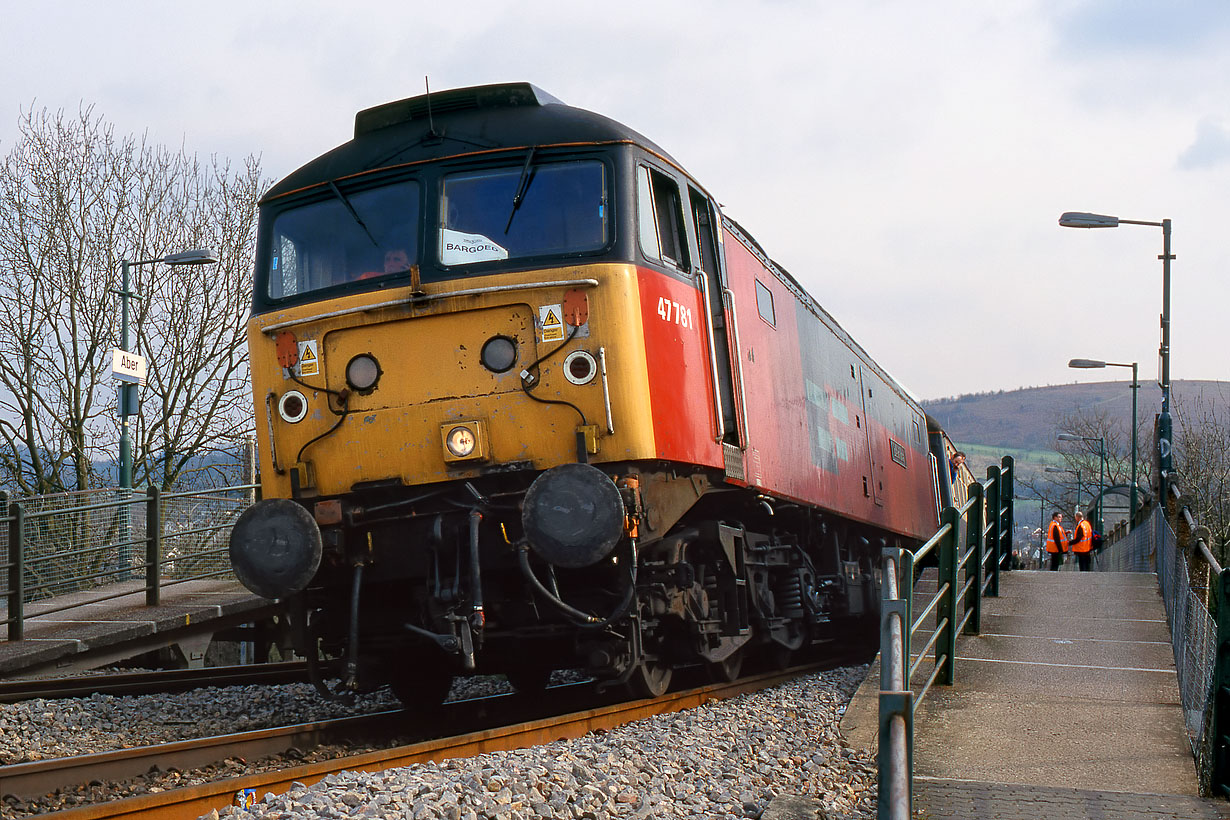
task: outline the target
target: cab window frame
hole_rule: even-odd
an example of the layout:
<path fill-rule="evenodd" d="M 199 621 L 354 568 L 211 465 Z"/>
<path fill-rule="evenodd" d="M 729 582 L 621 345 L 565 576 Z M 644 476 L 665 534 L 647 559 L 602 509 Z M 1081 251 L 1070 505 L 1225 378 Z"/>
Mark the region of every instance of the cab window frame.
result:
<path fill-rule="evenodd" d="M 674 176 L 651 164 L 642 161 L 637 163 L 635 172 L 637 237 L 639 250 L 644 258 L 677 273 L 688 274 L 692 273 L 693 238 L 687 222 L 691 216 L 690 207 L 685 211 L 684 185 Z M 674 247 L 669 249 L 663 247 L 663 239 L 668 239 Z M 678 258 L 670 255 L 672 249 L 678 254 Z M 670 223 L 664 232 L 663 221 Z"/>
<path fill-rule="evenodd" d="M 274 305 L 316 301 L 331 298 L 340 292 L 373 289 L 410 277 L 409 268 L 385 274 L 384 259 L 386 252 L 405 250 L 410 266 L 421 264 L 424 252 L 423 217 L 431 184 L 417 170 L 413 173 L 381 174 L 359 181 L 335 182 L 334 187 L 322 185 L 302 195 L 280 201 L 261 217 L 261 233 L 258 237 L 256 293 L 263 304 Z M 412 213 L 404 218 L 389 217 L 382 225 L 359 226 L 348 211 L 368 195 L 380 191 L 391 193 L 397 186 L 413 186 Z M 337 220 L 339 235 L 343 229 L 351 234 L 334 243 L 317 242 L 314 252 L 310 241 L 295 241 L 292 230 L 281 220 L 301 216 L 310 227 L 311 209 L 331 203 L 347 215 Z M 320 272 L 296 274 L 299 289 L 290 292 L 277 286 L 287 282 L 284 272 L 288 246 L 292 247 L 296 265 L 317 265 Z M 359 246 L 371 241 L 375 246 L 366 265 L 352 262 L 350 256 L 357 237 Z M 400 223 L 407 227 L 403 232 L 386 241 L 390 226 Z M 326 274 L 331 281 L 312 287 L 302 287 L 312 278 L 324 278 Z M 341 255 L 330 261 L 323 253 L 326 247 Z M 313 260 L 310 253 L 318 255 L 320 259 Z"/>
<path fill-rule="evenodd" d="M 616 242 L 615 171 L 608 154 L 595 152 L 558 154 L 545 150 L 535 153 L 531 162 L 531 168 L 538 171 L 542 166 L 578 163 L 596 163 L 601 170 L 603 240 L 597 247 L 580 250 L 564 250 L 473 261 L 444 262 L 440 239 L 447 219 L 446 188 L 448 178 L 468 174 L 478 174 L 507 171 L 519 177 L 525 164 L 525 149 L 516 154 L 478 162 L 473 159 L 447 162 L 434 166 L 435 180 L 432 191 L 428 194 L 431 211 L 424 220 L 424 227 L 430 235 L 424 257 L 438 273 L 431 280 L 441 281 L 487 274 L 493 269 L 530 267 L 545 262 L 584 259 L 608 254 Z M 509 197 L 508 208 L 511 213 L 513 199 Z M 521 213 L 513 215 L 514 224 Z"/>

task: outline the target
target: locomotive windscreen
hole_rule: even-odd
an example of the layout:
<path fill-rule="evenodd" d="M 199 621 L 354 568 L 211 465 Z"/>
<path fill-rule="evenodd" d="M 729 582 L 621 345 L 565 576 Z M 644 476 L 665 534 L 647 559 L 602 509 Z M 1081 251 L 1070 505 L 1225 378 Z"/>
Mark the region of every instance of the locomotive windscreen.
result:
<path fill-rule="evenodd" d="M 279 214 L 274 221 L 268 272 L 268 296 L 275 299 L 301 294 L 350 282 L 404 271 L 418 261 L 418 227 L 420 219 L 420 185 L 414 181 L 404 181 L 390 185 L 347 193 L 332 185 L 327 197 Z"/>
<path fill-rule="evenodd" d="M 449 174 L 444 181 L 438 262 L 447 267 L 487 261 L 597 251 L 605 246 L 608 234 L 604 166 L 600 161 L 579 161 L 535 165 L 531 154 L 522 166 Z"/>

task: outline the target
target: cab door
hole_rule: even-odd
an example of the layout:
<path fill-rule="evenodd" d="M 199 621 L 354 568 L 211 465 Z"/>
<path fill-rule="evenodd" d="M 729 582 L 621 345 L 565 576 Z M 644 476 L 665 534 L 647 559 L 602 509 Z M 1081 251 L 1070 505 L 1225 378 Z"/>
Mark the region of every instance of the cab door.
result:
<path fill-rule="evenodd" d="M 729 342 L 727 312 L 725 306 L 726 277 L 722 268 L 719 242 L 720 226 L 718 214 L 708 198 L 694 188 L 689 187 L 690 201 L 694 232 L 698 247 L 698 263 L 697 278 L 706 302 L 706 328 L 709 342 L 715 425 L 714 438 L 724 444 L 742 449 L 745 445 L 739 424 L 739 416 L 736 406 L 736 384 Z"/>

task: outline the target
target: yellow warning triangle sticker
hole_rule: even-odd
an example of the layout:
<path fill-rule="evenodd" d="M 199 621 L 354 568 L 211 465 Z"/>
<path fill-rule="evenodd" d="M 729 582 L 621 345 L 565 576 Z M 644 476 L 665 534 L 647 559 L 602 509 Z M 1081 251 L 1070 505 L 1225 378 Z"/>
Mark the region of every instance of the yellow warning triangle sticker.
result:
<path fill-rule="evenodd" d="M 547 313 L 543 321 L 544 326 L 556 325 L 561 324 L 560 319 L 555 315 L 554 310 L 548 309 Z"/>
<path fill-rule="evenodd" d="M 306 346 L 300 357 L 302 362 L 316 361 L 317 358 L 314 346 Z"/>

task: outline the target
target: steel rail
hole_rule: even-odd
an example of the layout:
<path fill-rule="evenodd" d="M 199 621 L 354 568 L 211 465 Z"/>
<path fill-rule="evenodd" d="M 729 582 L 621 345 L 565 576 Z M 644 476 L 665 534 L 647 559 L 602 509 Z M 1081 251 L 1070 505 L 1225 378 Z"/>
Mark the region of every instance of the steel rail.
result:
<path fill-rule="evenodd" d="M 83 697 L 95 694 L 126 695 L 179 692 L 200 687 L 280 683 L 308 682 L 306 662 L 279 662 L 198 669 L 83 675 L 59 678 L 31 678 L 0 681 L 0 703 L 11 703 L 38 698 L 49 699 Z"/>
<path fill-rule="evenodd" d="M 746 678 L 727 684 L 713 684 L 672 693 L 660 698 L 625 702 L 489 729 L 275 771 L 237 777 L 194 786 L 66 810 L 43 815 L 60 820 L 111 820 L 115 818 L 140 818 L 144 820 L 173 820 L 204 815 L 232 804 L 237 796 L 249 788 L 259 795 L 284 792 L 296 784 L 310 785 L 340 771 L 380 771 L 414 764 L 525 748 L 558 740 L 576 738 L 597 730 L 608 730 L 652 716 L 671 713 L 775 686 L 809 673 L 832 666 L 827 664 L 806 666 Z M 5 791 L 11 791 L 2 778 L 4 770 L 0 768 L 0 783 Z"/>

